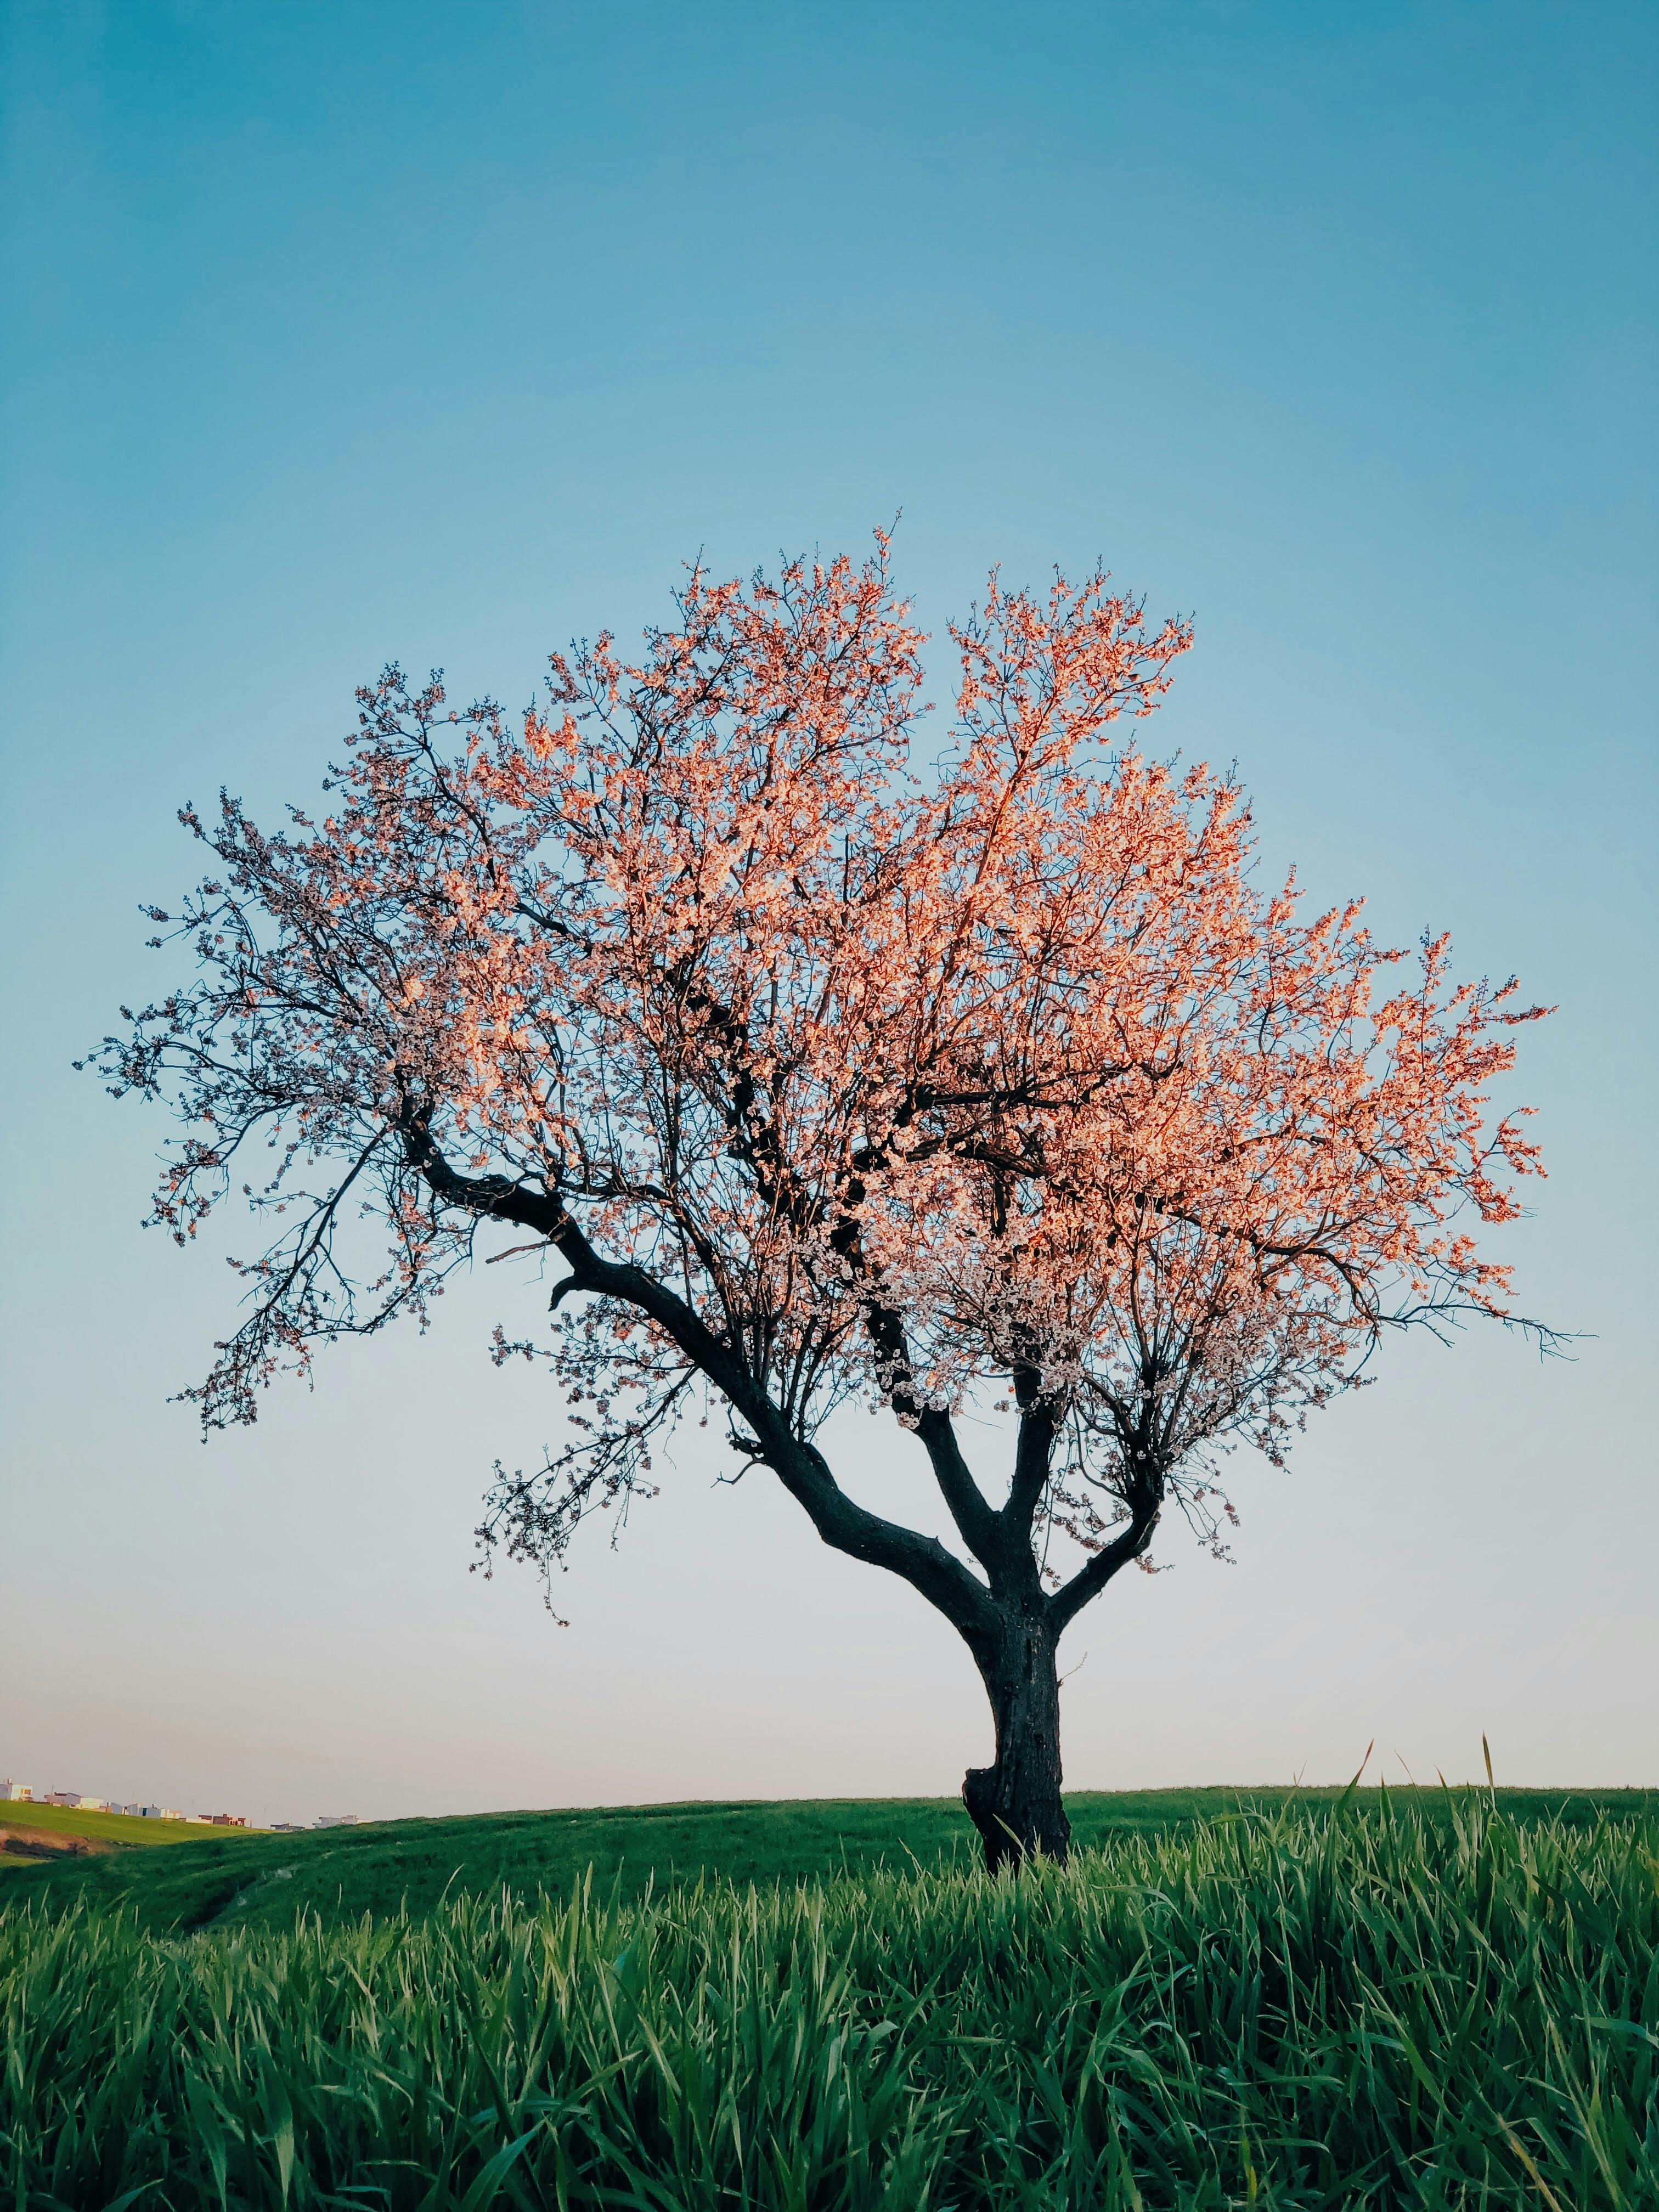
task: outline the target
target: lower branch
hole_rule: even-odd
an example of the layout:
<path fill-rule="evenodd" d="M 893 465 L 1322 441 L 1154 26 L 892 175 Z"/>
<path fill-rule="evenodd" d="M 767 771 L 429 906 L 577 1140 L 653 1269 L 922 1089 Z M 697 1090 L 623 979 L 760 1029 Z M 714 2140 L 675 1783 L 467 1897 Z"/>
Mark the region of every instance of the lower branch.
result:
<path fill-rule="evenodd" d="M 988 1633 L 994 1616 L 988 1587 L 939 1541 L 864 1509 L 840 1489 L 822 1452 L 799 1435 L 738 1354 L 677 1294 L 636 1264 L 604 1260 L 557 1194 L 513 1183 L 502 1177 L 470 1177 L 459 1173 L 441 1152 L 423 1120 L 411 1114 L 402 1127 L 409 1162 L 441 1200 L 474 1212 L 532 1228 L 553 1244 L 573 1272 L 569 1288 L 619 1300 L 646 1316 L 721 1392 L 750 1427 L 763 1459 L 808 1515 L 823 1541 L 848 1556 L 883 1567 L 911 1584 L 971 1641 Z"/>
<path fill-rule="evenodd" d="M 1092 1599 L 1100 1594 L 1116 1574 L 1148 1550 L 1159 1518 L 1161 1499 L 1133 1509 L 1129 1524 L 1116 1538 L 1091 1556 L 1072 1579 L 1046 1600 L 1046 1615 L 1056 1644 L 1066 1627 Z"/>

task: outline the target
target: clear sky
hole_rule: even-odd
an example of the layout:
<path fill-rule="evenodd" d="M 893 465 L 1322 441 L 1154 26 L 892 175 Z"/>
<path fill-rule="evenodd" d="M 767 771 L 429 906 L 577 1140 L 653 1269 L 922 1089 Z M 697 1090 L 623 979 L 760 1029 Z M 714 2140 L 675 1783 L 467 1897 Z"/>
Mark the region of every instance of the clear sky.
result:
<path fill-rule="evenodd" d="M 763 1475 L 719 1490 L 695 1451 L 612 1552 L 581 1545 L 553 1627 L 526 1573 L 469 1578 L 470 1534 L 493 1458 L 526 1462 L 558 1426 L 547 1383 L 489 1366 L 488 1324 L 532 1310 L 502 1268 L 447 1299 L 437 1328 L 336 1352 L 248 1432 L 201 1443 L 167 1392 L 195 1379 L 233 1307 L 228 1271 L 138 1229 L 161 1119 L 111 1103 L 69 1060 L 165 976 L 137 906 L 174 898 L 194 865 L 173 810 L 227 783 L 266 812 L 308 798 L 351 719 L 351 688 L 390 658 L 520 702 L 554 644 L 659 614 L 682 560 L 744 569 L 783 549 L 853 547 L 902 508 L 896 562 L 933 628 L 999 563 L 1021 581 L 1092 558 L 1199 629 L 1158 736 L 1242 768 L 1272 871 L 1295 859 L 1316 898 L 1363 891 L 1385 937 L 1449 925 L 1467 970 L 1510 973 L 1561 1011 L 1525 1037 L 1521 1075 L 1553 1174 L 1505 1243 L 1528 1309 L 1583 1336 L 1572 1364 L 1546 1364 L 1499 1331 L 1390 1351 L 1376 1385 L 1318 1420 L 1286 1474 L 1236 1462 L 1237 1566 L 1166 1539 L 1169 1575 L 1127 1577 L 1071 1632 L 1064 1716 L 1071 1785 L 1346 1778 L 1373 1737 L 1388 1774 L 1476 1771 L 1483 1729 L 1510 1781 L 1659 1784 L 1659 1492 L 1654 1463 L 1656 70 L 1659 16 L 1650 5 L 1308 4 L 483 5 L 15 1 L 4 15 L 4 778 L 5 1453 L 0 1528 L 0 1770 L 49 1786 L 295 1818 L 678 1797 L 949 1791 L 990 1741 L 967 1654 L 908 1589 L 827 1553 Z M 910 1461 L 860 1425 L 833 1441 L 877 1494 L 926 1510 Z"/>

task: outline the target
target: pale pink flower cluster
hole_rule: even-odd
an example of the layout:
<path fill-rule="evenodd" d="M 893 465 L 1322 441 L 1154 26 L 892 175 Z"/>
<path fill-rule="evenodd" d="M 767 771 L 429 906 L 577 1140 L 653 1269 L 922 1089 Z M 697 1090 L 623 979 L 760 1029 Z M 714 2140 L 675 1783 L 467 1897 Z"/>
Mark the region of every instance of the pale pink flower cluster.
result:
<path fill-rule="evenodd" d="M 224 1193 L 255 1136 L 277 1147 L 255 1203 L 294 1210 L 289 1231 L 251 1268 L 252 1311 L 198 1395 L 209 1422 L 252 1419 L 258 1386 L 323 1338 L 417 1310 L 489 1220 L 529 1225 L 570 1272 L 555 1338 L 574 1440 L 533 1477 L 503 1477 L 492 1522 L 517 1548 L 556 1553 L 583 1511 L 648 1485 L 652 1439 L 709 1382 L 731 1402 L 739 1448 L 765 1459 L 767 1421 L 808 1440 L 836 1403 L 860 1397 L 914 1428 L 999 1388 L 1046 1410 L 1055 1439 L 1034 1516 L 1097 1547 L 1121 1518 L 1146 1525 L 1172 1493 L 1213 1534 L 1212 1450 L 1241 1435 L 1276 1455 L 1304 1412 L 1353 1381 L 1383 1327 L 1510 1309 L 1505 1271 L 1479 1255 L 1470 1225 L 1514 1218 L 1513 1179 L 1540 1170 L 1516 1119 L 1490 1119 L 1486 1086 L 1511 1063 L 1515 988 L 1454 981 L 1444 939 L 1427 939 L 1413 963 L 1370 942 L 1355 906 L 1304 918 L 1294 887 L 1257 889 L 1241 791 L 1202 767 L 1177 773 L 1115 738 L 1154 707 L 1190 634 L 1173 622 L 1154 631 L 1102 574 L 1036 598 L 991 583 L 985 605 L 951 633 L 961 672 L 944 757 L 918 775 L 923 642 L 890 583 L 885 540 L 866 565 L 791 563 L 775 581 L 686 583 L 675 620 L 626 663 L 609 637 L 552 661 L 547 706 L 513 723 L 488 701 L 459 714 L 392 670 L 370 691 L 328 816 L 267 836 L 230 800 L 211 829 L 186 813 L 222 864 L 185 913 L 201 974 L 106 1048 L 115 1087 L 168 1092 L 191 1126 L 156 1210 L 183 1237 Z M 391 1231 L 389 1259 L 367 1260 L 363 1216 Z M 628 1295 L 619 1267 L 661 1289 L 656 1304 Z"/>

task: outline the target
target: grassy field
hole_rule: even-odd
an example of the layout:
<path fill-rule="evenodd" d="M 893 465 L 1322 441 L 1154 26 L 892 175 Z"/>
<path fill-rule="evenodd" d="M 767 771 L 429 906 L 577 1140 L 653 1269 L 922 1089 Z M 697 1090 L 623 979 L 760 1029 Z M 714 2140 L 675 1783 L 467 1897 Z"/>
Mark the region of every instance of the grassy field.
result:
<path fill-rule="evenodd" d="M 164 1853 L 112 1851 L 100 1857 L 27 1869 L 14 1861 L 0 1895 L 19 1904 L 35 1895 L 61 1909 L 78 1896 L 102 1906 L 120 1901 L 154 1934 L 246 1925 L 288 1927 L 301 1906 L 330 1920 L 432 1909 L 447 1893 L 565 1893 L 591 1868 L 599 1892 L 625 1899 L 707 1875 L 740 1884 L 823 1877 L 842 1872 L 975 1864 L 979 1844 L 958 1802 L 915 1800 L 700 1803 L 397 1821 L 296 1834 L 205 1829 L 60 1812 L 58 1821 L 103 1837 L 114 1826 L 131 1843 L 189 1844 Z M 1079 1845 L 1088 1848 L 1125 1835 L 1164 1835 L 1229 1814 L 1332 1802 L 1339 1792 L 1185 1790 L 1074 1794 L 1066 1800 Z M 1498 1801 L 1512 1820 L 1555 1819 L 1581 1827 L 1607 1814 L 1659 1818 L 1659 1792 L 1499 1791 Z M 1437 1791 L 1388 1793 L 1395 1807 L 1421 1802 L 1425 1819 L 1444 1820 L 1459 1797 Z M 1357 1802 L 1378 1810 L 1380 1793 L 1360 1792 Z"/>
<path fill-rule="evenodd" d="M 91 1888 L 19 1877 L 0 1912 L 0 2187 L 19 2209 L 370 2206 L 477 2212 L 495 2202 L 568 2212 L 1221 2212 L 1221 2208 L 1650 2212 L 1659 2203 L 1659 1821 L 1647 1817 L 1540 1819 L 1471 1796 L 1438 1802 L 1390 1799 L 1214 1814 L 1133 1800 L 1064 1871 L 1042 1867 L 999 1884 L 965 1866 L 919 1870 L 893 1863 L 938 1807 L 781 1808 L 770 1846 L 784 1858 L 854 1834 L 889 1867 L 751 1887 L 707 1879 L 632 1900 L 585 1877 L 567 1896 L 455 1895 L 428 1913 L 331 1920 L 292 1911 L 296 1870 L 276 1925 L 264 1904 L 191 1936 L 156 1938 Z M 752 1806 L 541 1819 L 565 1820 L 571 1850 L 602 1838 L 612 1868 L 678 1831 L 763 1850 Z M 364 1872 L 387 1847 L 386 1830 L 328 1848 Z M 127 1871 L 171 1874 L 195 1852 L 134 1854 Z M 526 1830 L 477 1823 L 493 1866 Z M 264 1844 L 214 1840 L 197 1851 L 257 1855 Z"/>
<path fill-rule="evenodd" d="M 171 1821 L 34 1803 L 29 1801 L 0 1802 L 0 1833 L 22 1841 L 26 1850 L 37 1838 L 45 1847 L 86 1844 L 94 1853 L 185 1844 L 213 1836 L 245 1837 L 268 1832 L 256 1830 L 216 1830 L 206 1824 L 192 1820 Z M 0 1850 L 0 1872 L 15 1869 L 22 1862 L 10 1850 Z"/>

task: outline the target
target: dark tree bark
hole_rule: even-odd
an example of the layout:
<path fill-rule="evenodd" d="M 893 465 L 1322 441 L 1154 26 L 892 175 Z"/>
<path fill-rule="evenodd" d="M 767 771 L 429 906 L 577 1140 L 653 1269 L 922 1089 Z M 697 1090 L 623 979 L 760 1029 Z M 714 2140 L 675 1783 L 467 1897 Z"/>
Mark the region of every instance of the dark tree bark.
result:
<path fill-rule="evenodd" d="M 1041 1599 L 1037 1609 L 1012 1611 L 1006 1616 L 994 1641 L 975 1653 L 996 1724 L 994 1764 L 967 1771 L 963 1787 L 963 1801 L 981 1838 L 990 1870 L 1017 1866 L 1033 1851 L 1063 1862 L 1068 1854 L 1071 1829 L 1062 1802 L 1056 1640 Z"/>

